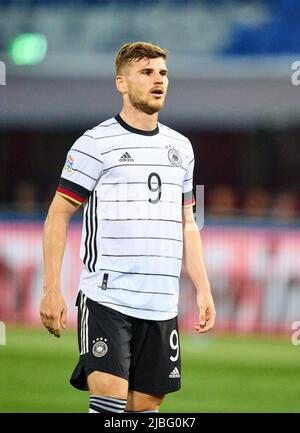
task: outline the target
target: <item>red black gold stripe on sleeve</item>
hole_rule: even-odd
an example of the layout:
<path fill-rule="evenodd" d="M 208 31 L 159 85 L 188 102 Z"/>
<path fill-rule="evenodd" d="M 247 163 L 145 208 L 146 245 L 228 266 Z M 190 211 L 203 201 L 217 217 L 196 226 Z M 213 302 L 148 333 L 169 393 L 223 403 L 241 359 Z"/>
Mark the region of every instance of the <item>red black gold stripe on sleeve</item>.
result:
<path fill-rule="evenodd" d="M 79 205 L 81 204 L 89 197 L 90 191 L 80 185 L 77 184 L 73 182 L 63 178 L 61 178 L 58 186 L 56 192 L 64 197 L 68 198 L 70 200 Z"/>
<path fill-rule="evenodd" d="M 194 206 L 195 204 L 195 200 L 192 189 L 191 191 L 187 192 L 182 194 L 182 206 Z"/>

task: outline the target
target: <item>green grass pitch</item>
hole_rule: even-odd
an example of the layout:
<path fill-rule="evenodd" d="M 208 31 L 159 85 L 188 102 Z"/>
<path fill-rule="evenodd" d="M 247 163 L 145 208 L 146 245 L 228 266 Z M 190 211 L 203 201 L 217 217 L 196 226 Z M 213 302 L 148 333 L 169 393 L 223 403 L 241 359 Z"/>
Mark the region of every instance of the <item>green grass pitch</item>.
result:
<path fill-rule="evenodd" d="M 182 388 L 179 392 L 168 394 L 161 408 L 161 412 L 300 412 L 300 346 L 292 346 L 289 337 L 279 339 L 247 337 L 221 336 L 213 333 L 200 336 L 182 336 L 181 341 L 182 363 Z M 65 331 L 62 337 L 57 340 L 44 329 L 13 328 L 7 327 L 7 346 L 0 346 L 0 412 L 88 412 L 88 393 L 76 390 L 69 385 L 69 378 L 77 359 L 77 340 L 74 331 Z"/>

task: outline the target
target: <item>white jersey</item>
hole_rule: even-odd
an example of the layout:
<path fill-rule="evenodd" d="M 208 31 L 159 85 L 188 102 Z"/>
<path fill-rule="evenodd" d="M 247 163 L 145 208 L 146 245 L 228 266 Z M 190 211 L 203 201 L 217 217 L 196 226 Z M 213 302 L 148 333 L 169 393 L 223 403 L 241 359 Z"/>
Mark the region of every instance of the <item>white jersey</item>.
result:
<path fill-rule="evenodd" d="M 179 279 L 181 271 L 183 246 L 182 227 L 182 206 L 194 205 L 193 182 L 194 155 L 190 141 L 182 135 L 159 123 L 154 131 L 143 131 L 129 126 L 119 115 L 85 132 L 74 144 L 68 154 L 57 191 L 60 194 L 77 203 L 84 203 L 84 216 L 80 256 L 84 265 L 80 278 L 79 289 L 89 298 L 129 316 L 153 320 L 167 320 L 176 316 L 179 292 Z"/>

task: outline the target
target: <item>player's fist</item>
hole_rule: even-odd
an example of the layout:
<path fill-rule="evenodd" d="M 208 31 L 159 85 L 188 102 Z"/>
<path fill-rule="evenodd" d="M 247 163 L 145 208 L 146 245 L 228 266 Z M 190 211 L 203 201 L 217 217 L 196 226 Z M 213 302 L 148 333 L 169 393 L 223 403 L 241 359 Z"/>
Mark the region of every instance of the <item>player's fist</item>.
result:
<path fill-rule="evenodd" d="M 63 298 L 59 290 L 50 290 L 45 292 L 41 300 L 40 305 L 40 314 L 41 320 L 43 324 L 48 330 L 52 334 L 57 337 L 60 337 L 60 333 L 61 329 L 65 329 L 67 322 L 67 307 Z"/>
<path fill-rule="evenodd" d="M 216 313 L 212 296 L 210 290 L 201 290 L 197 295 L 197 305 L 199 313 L 199 322 L 194 324 L 194 329 L 199 333 L 203 333 L 213 328 L 215 321 Z"/>

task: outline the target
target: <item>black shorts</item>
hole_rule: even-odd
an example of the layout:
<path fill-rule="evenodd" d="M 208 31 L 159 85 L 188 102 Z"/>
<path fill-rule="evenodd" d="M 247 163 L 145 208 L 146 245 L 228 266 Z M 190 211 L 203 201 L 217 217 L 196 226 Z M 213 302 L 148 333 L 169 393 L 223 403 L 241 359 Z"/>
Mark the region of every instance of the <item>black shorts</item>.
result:
<path fill-rule="evenodd" d="M 82 390 L 87 390 L 87 376 L 94 371 L 106 372 L 120 377 L 129 381 L 129 389 L 150 394 L 164 394 L 176 391 L 181 388 L 181 364 L 177 317 L 166 321 L 143 320 L 126 315 L 98 303 L 88 298 L 80 291 L 77 298 L 76 304 L 78 308 L 78 340 L 80 355 L 79 361 L 69 382 L 76 388 Z"/>

